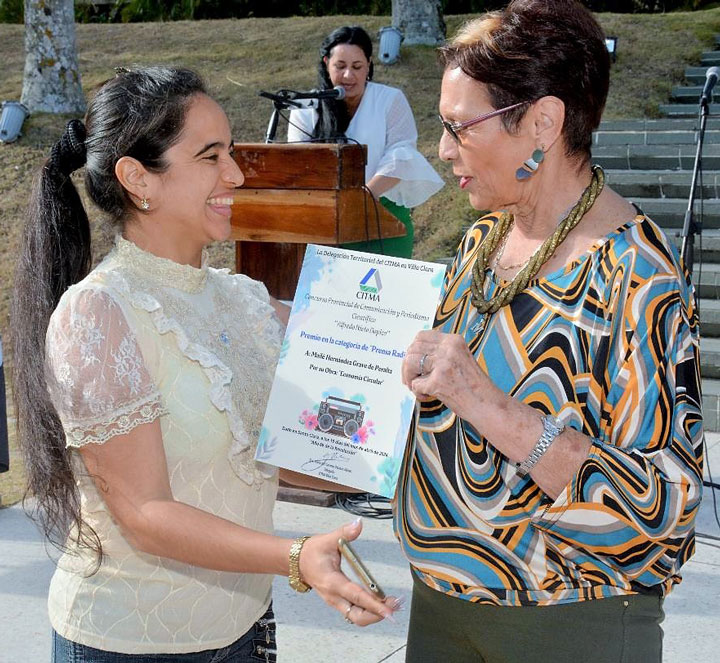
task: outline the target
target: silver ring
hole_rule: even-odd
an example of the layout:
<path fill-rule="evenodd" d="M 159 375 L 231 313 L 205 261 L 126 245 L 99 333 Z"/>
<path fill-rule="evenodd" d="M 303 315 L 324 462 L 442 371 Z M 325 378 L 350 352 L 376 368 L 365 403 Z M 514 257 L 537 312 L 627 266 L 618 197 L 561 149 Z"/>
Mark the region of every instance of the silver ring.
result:
<path fill-rule="evenodd" d="M 350 603 L 350 604 L 346 610 L 344 616 L 344 621 L 349 624 L 353 624 L 352 620 L 349 618 L 349 614 L 353 607 L 354 607 L 352 603 Z"/>
<path fill-rule="evenodd" d="M 419 362 L 419 373 L 420 377 L 425 375 L 424 368 L 425 362 L 428 356 L 427 352 L 426 354 L 423 354 Z"/>

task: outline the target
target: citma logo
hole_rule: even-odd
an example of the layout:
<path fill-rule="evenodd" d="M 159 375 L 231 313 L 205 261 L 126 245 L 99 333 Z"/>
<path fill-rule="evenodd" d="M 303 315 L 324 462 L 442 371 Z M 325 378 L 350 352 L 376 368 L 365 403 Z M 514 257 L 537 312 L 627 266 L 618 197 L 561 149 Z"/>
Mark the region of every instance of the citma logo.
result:
<path fill-rule="evenodd" d="M 360 282 L 359 287 L 361 291 L 376 294 L 382 289 L 382 285 L 379 272 L 376 268 L 371 268 L 366 274 Z"/>

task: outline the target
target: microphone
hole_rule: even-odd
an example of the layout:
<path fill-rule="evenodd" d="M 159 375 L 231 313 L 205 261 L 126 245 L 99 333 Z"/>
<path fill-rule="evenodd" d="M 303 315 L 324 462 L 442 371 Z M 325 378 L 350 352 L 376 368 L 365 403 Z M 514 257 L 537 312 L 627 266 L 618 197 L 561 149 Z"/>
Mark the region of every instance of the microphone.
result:
<path fill-rule="evenodd" d="M 716 66 L 708 68 L 706 75 L 706 80 L 702 92 L 700 100 L 700 105 L 710 104 L 712 91 L 720 76 L 720 68 Z"/>
<path fill-rule="evenodd" d="M 296 102 L 304 100 L 316 101 L 323 99 L 334 99 L 341 100 L 345 98 L 345 89 L 341 86 L 337 86 L 331 89 L 315 89 L 308 91 L 281 90 L 279 93 L 282 97 Z M 300 107 L 308 107 L 303 102 Z"/>

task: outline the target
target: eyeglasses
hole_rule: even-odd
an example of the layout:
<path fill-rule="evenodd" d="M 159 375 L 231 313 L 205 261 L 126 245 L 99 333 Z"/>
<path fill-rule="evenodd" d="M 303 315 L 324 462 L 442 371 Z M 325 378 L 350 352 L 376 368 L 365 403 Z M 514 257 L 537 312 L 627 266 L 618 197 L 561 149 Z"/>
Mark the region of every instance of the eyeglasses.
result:
<path fill-rule="evenodd" d="M 446 121 L 440 114 L 438 117 L 444 128 L 459 145 L 461 142 L 459 134 L 466 129 L 491 118 L 502 114 L 531 102 L 527 101 L 523 101 L 509 106 L 486 113 L 461 123 L 453 123 Z"/>

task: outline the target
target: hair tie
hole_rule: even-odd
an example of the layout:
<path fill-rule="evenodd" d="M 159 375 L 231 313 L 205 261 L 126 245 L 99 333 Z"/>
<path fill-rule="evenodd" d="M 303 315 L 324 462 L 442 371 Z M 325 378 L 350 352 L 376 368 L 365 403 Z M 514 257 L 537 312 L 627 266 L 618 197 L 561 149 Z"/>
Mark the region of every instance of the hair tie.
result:
<path fill-rule="evenodd" d="M 86 162 L 86 145 L 85 147 L 86 133 L 85 126 L 81 120 L 73 119 L 67 124 L 64 132 L 60 139 L 56 142 L 52 149 L 50 158 L 47 165 L 63 175 L 68 175 L 84 166 Z"/>

